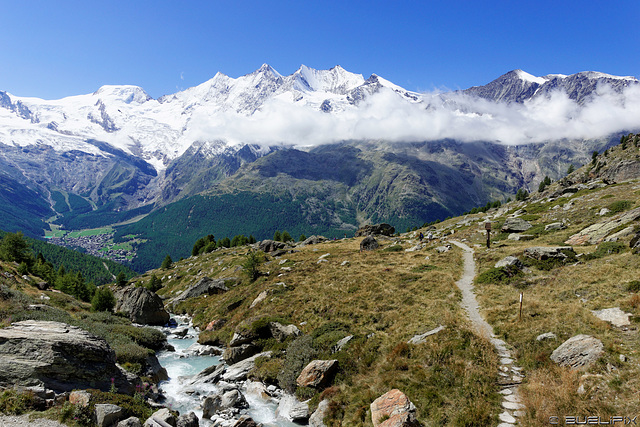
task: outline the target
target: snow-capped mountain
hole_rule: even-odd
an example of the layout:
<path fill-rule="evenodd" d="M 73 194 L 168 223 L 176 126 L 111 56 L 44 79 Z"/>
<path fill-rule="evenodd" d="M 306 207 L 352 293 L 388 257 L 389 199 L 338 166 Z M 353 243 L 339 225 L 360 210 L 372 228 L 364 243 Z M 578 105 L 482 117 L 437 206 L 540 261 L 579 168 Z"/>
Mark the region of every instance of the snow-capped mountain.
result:
<path fill-rule="evenodd" d="M 602 88 L 607 87 L 620 94 L 626 87 L 639 84 L 638 79 L 630 76 L 624 77 L 615 76 L 603 73 L 590 71 L 577 73 L 572 75 L 552 74 L 541 77 L 537 77 L 518 69 L 507 73 L 486 85 L 474 87 L 462 91 L 462 93 L 498 102 L 502 101 L 521 103 L 536 97 L 547 97 L 556 92 L 565 94 L 579 105 L 583 105 L 593 99 L 597 94 L 598 87 Z"/>
<path fill-rule="evenodd" d="M 62 193 L 79 195 L 100 212 L 125 211 L 154 204 L 161 205 L 204 191 L 250 163 L 283 147 L 311 147 L 345 141 L 363 144 L 361 149 L 400 151 L 403 156 L 418 156 L 419 161 L 433 161 L 464 169 L 469 163 L 458 158 L 473 158 L 464 150 L 455 149 L 442 156 L 424 146 L 428 141 L 485 142 L 500 146 L 540 142 L 598 140 L 597 144 L 609 144 L 612 134 L 640 129 L 640 85 L 637 79 L 592 72 L 537 77 L 516 69 L 483 86 L 447 93 L 417 93 L 405 89 L 373 73 L 368 79 L 337 66 L 325 71 L 302 66 L 292 74 L 284 76 L 266 64 L 250 74 L 235 78 L 219 73 L 205 83 L 155 100 L 138 86 L 103 86 L 93 93 L 52 100 L 22 97 L 0 91 L 0 197 L 10 201 L 13 189 L 24 186 L 24 194 L 40 193 L 42 206 L 54 205 Z M 525 163 L 518 156 L 528 150 L 512 150 L 514 154 L 504 165 L 526 165 L 527 171 L 514 171 L 504 188 L 536 180 L 545 168 L 529 158 Z M 427 154 L 408 153 L 390 143 L 419 142 Z M 599 146 L 582 145 L 578 157 Z M 436 176 L 423 179 L 436 182 Z"/>

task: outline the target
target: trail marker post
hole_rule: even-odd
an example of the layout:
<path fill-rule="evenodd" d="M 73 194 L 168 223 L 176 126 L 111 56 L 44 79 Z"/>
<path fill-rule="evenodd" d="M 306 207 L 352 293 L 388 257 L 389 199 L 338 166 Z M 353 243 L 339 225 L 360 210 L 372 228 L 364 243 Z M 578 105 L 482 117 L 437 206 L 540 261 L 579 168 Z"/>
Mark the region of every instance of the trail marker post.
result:
<path fill-rule="evenodd" d="M 523 296 L 523 292 L 520 293 L 520 298 L 519 317 L 519 321 L 521 321 L 522 314 Z"/>
<path fill-rule="evenodd" d="M 487 248 L 490 248 L 490 238 L 491 226 L 491 222 L 485 222 L 485 229 L 487 232 L 487 239 L 486 244 Z"/>

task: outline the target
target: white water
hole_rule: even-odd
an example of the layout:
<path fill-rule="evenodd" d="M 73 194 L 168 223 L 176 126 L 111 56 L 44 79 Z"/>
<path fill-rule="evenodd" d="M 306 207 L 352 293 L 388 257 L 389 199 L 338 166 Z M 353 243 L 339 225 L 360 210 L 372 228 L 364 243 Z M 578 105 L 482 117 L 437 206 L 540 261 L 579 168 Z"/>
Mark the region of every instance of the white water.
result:
<path fill-rule="evenodd" d="M 185 339 L 168 337 L 167 342 L 175 348 L 175 352 L 162 351 L 157 354 L 159 362 L 167 371 L 170 380 L 161 382 L 159 388 L 167 398 L 167 406 L 183 414 L 193 412 L 197 415 L 201 426 L 208 426 L 212 425 L 210 420 L 202 418 L 201 399 L 218 391 L 217 385 L 208 384 L 189 385 L 189 379 L 206 368 L 220 363 L 220 358 L 216 356 L 190 356 L 184 353 L 188 347 L 197 342 L 198 332 L 189 324 L 189 330 Z M 300 426 L 287 420 L 275 416 L 277 403 L 246 393 L 245 389 L 241 389 L 249 405 L 248 415 L 255 421 L 262 424 L 266 427 L 289 427 Z M 187 326 L 188 318 L 175 316 L 180 328 Z"/>

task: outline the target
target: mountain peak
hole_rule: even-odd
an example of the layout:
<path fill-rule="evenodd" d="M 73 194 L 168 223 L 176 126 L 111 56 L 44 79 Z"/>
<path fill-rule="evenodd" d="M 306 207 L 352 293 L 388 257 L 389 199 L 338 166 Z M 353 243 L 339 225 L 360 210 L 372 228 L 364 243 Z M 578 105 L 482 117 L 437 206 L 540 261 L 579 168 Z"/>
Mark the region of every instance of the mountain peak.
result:
<path fill-rule="evenodd" d="M 102 98 L 108 98 L 129 104 L 132 103 L 137 104 L 141 104 L 154 98 L 150 96 L 140 87 L 132 85 L 103 85 L 93 93 L 94 96 L 98 96 Z"/>
<path fill-rule="evenodd" d="M 268 64 L 264 63 L 258 70 L 256 70 L 255 74 L 264 74 L 271 75 L 274 77 L 282 77 L 280 73 L 279 73 L 272 67 Z"/>

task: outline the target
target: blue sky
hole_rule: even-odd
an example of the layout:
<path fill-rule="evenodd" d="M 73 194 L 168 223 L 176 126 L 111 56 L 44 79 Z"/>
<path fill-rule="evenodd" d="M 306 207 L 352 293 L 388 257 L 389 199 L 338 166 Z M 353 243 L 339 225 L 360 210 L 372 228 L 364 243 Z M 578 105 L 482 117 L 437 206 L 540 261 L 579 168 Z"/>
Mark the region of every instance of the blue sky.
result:
<path fill-rule="evenodd" d="M 291 74 L 302 64 L 321 70 L 339 64 L 348 70 L 366 76 L 375 73 L 410 90 L 456 89 L 485 84 L 512 69 L 520 68 L 535 75 L 593 70 L 618 75 L 640 76 L 640 5 L 638 1 L 418 1 L 145 1 L 1 1 L 0 6 L 0 89 L 19 96 L 35 96 L 48 99 L 93 92 L 103 84 L 131 84 L 141 86 L 154 98 L 205 82 L 219 72 L 235 77 L 252 72 L 265 62 L 283 74 Z"/>

